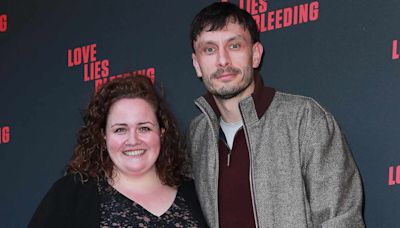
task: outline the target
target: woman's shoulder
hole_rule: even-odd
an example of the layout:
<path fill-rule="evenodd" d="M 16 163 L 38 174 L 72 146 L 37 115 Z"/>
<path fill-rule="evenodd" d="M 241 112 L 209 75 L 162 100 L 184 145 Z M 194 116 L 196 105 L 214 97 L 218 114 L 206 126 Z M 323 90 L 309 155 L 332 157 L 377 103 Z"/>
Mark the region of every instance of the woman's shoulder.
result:
<path fill-rule="evenodd" d="M 91 218 L 97 218 L 97 193 L 96 182 L 89 180 L 85 182 L 77 175 L 67 174 L 56 181 L 41 201 L 32 218 L 28 226 L 29 228 L 44 227 L 71 227 L 71 223 L 78 222 L 92 221 Z M 85 219 L 80 219 L 81 217 L 85 217 Z"/>
<path fill-rule="evenodd" d="M 72 192 L 92 189 L 96 186 L 96 182 L 92 179 L 85 179 L 79 175 L 77 174 L 66 174 L 66 175 L 58 179 L 53 185 L 50 190 L 51 191 L 58 192 L 70 193 Z"/>
<path fill-rule="evenodd" d="M 78 174 L 75 174 L 70 173 L 66 174 L 62 177 L 58 179 L 55 183 L 55 184 L 62 185 L 78 185 L 91 184 L 95 182 L 92 178 L 86 178 Z"/>

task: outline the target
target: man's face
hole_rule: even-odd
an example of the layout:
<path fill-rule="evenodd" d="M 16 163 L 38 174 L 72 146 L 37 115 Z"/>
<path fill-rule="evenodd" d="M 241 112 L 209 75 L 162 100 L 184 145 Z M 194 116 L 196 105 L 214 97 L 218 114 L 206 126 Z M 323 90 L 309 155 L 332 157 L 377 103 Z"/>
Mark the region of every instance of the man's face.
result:
<path fill-rule="evenodd" d="M 195 53 L 192 54 L 193 64 L 198 77 L 202 78 L 207 90 L 216 97 L 220 99 L 229 99 L 236 96 L 245 97 L 251 95 L 254 89 L 253 68 L 257 68 L 260 64 L 263 48 L 260 42 L 252 44 L 251 37 L 249 31 L 243 29 L 239 24 L 233 23 L 228 23 L 224 29 L 210 32 L 204 31 L 199 35 L 194 43 Z"/>

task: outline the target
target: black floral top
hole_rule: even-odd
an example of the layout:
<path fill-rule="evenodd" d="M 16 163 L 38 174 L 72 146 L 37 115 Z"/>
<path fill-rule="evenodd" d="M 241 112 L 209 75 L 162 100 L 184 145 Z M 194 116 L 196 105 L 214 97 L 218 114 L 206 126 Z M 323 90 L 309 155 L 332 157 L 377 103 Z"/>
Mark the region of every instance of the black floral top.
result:
<path fill-rule="evenodd" d="M 159 217 L 151 213 L 113 188 L 105 181 L 100 181 L 98 184 L 98 188 L 100 207 L 100 227 L 104 228 L 107 227 L 183 227 L 205 227 L 205 226 L 201 212 L 199 214 L 199 209 L 193 208 L 193 205 L 185 199 L 185 195 L 183 192 L 181 186 L 178 190 L 175 200 L 169 209 Z M 196 197 L 194 189 L 192 197 Z"/>

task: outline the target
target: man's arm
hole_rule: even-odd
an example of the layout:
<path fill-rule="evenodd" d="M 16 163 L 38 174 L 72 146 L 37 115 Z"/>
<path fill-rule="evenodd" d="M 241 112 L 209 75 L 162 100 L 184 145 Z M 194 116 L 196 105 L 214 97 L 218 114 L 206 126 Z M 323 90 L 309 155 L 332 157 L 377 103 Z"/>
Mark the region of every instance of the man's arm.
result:
<path fill-rule="evenodd" d="M 362 188 L 360 176 L 350 151 L 337 123 L 329 113 L 325 113 L 323 117 L 311 125 L 309 133 L 305 143 L 305 159 L 303 169 L 303 173 L 306 184 L 307 197 L 310 203 L 312 218 L 314 226 L 342 228 L 350 227 L 355 228 L 364 226 L 362 214 L 362 200 L 363 202 Z"/>

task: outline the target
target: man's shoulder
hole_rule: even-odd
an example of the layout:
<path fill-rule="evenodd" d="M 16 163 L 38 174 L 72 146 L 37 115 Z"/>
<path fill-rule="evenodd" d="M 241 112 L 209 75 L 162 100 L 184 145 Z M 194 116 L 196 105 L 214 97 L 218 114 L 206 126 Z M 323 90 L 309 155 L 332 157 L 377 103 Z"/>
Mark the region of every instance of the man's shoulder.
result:
<path fill-rule="evenodd" d="M 325 115 L 329 114 L 330 115 L 329 111 L 325 108 L 318 102 L 314 99 L 310 97 L 301 95 L 293 94 L 285 92 L 277 91 L 271 105 L 271 109 L 277 109 L 281 111 L 286 109 L 288 111 L 292 110 L 297 112 L 300 111 L 304 111 L 316 113 L 320 113 L 321 115 Z"/>
<path fill-rule="evenodd" d="M 203 113 L 201 113 L 196 116 L 190 121 L 189 128 L 190 132 L 191 132 L 195 129 L 199 130 L 198 129 L 198 128 L 203 126 L 204 128 L 207 124 L 207 119 L 205 114 Z"/>
<path fill-rule="evenodd" d="M 206 118 L 204 113 L 201 113 L 199 114 L 193 118 L 190 122 L 190 127 L 198 125 L 200 122 L 205 121 L 205 117 Z"/>

